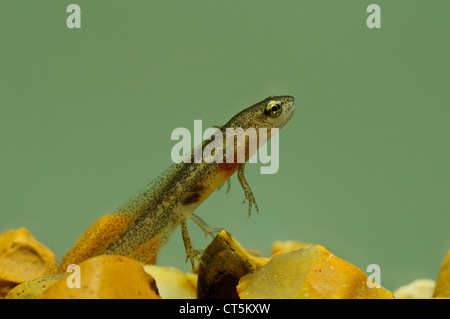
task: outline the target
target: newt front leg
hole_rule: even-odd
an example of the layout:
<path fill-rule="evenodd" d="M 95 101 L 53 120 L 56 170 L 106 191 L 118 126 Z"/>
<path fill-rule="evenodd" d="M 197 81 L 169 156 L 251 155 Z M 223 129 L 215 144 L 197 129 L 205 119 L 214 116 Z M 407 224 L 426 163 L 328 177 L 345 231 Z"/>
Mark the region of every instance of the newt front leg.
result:
<path fill-rule="evenodd" d="M 244 175 L 245 165 L 244 163 L 240 164 L 239 163 L 238 174 L 238 179 L 244 191 L 245 197 L 243 203 L 243 205 L 247 199 L 249 203 L 248 215 L 248 219 L 251 215 L 252 205 L 254 205 L 257 212 L 259 215 L 259 209 L 256 203 L 255 198 L 251 189 L 247 181 L 246 180 Z"/>

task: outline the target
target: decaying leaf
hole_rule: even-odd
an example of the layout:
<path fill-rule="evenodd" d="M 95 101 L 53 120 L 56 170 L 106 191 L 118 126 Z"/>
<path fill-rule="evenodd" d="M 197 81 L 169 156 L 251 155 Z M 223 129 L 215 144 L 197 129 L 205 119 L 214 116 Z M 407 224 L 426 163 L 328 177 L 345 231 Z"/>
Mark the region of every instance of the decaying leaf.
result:
<path fill-rule="evenodd" d="M 221 231 L 207 247 L 204 252 L 201 259 L 198 275 L 197 294 L 197 298 L 238 298 L 236 290 L 236 286 L 242 276 L 261 267 L 267 263 L 269 259 L 262 257 L 257 257 L 250 254 L 226 231 Z"/>

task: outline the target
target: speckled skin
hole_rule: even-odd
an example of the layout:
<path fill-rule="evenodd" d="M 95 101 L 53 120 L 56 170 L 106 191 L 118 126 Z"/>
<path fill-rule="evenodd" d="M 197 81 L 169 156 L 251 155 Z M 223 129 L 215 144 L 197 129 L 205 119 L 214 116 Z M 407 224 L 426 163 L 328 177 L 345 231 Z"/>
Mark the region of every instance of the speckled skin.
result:
<path fill-rule="evenodd" d="M 151 183 L 141 192 L 129 200 L 114 212 L 102 217 L 87 229 L 63 258 L 58 268 L 59 271 L 64 271 L 69 264 L 77 264 L 90 257 L 102 254 L 116 254 L 125 256 L 146 264 L 151 261 L 168 240 L 176 228 L 181 225 L 182 233 L 188 259 L 193 263 L 199 252 L 192 247 L 187 230 L 186 223 L 187 218 L 193 218 L 195 222 L 207 232 L 211 232 L 210 228 L 197 216 L 192 213 L 208 196 L 238 170 L 238 178 L 244 190 L 246 198 L 249 202 L 249 215 L 251 211 L 252 204 L 256 204 L 250 188 L 244 177 L 244 163 L 226 163 L 226 128 L 277 128 L 281 129 L 290 119 L 295 109 L 294 99 L 289 96 L 272 96 L 242 111 L 236 115 L 220 129 L 223 135 L 223 141 L 216 141 L 212 138 L 203 142 L 202 149 L 210 143 L 223 143 L 224 151 L 224 163 L 193 163 L 186 163 L 174 164 L 170 167 L 159 177 Z M 275 117 L 264 110 L 270 101 L 276 101 L 283 107 L 280 115 Z M 196 149 L 190 153 L 193 160 Z M 246 160 L 253 154 L 246 153 Z M 236 145 L 232 155 L 236 157 Z"/>

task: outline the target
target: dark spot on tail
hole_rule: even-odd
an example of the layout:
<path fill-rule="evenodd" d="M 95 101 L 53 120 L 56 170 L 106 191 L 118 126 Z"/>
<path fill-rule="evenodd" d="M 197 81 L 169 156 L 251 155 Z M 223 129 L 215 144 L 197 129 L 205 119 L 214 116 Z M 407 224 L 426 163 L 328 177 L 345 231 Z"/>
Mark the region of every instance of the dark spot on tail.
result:
<path fill-rule="evenodd" d="M 200 184 L 198 185 L 197 185 L 194 187 L 192 189 L 193 192 L 199 192 L 203 190 L 204 188 L 204 186 Z"/>
<path fill-rule="evenodd" d="M 199 201 L 200 197 L 201 197 L 199 193 L 193 193 L 191 194 L 183 200 L 182 204 L 184 205 L 188 205 L 196 202 Z"/>

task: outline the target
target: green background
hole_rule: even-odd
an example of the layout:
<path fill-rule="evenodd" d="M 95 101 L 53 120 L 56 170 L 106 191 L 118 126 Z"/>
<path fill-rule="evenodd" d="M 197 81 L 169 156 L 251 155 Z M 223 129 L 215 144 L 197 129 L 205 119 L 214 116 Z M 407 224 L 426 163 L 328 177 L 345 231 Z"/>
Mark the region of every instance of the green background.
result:
<path fill-rule="evenodd" d="M 418 278 L 436 278 L 441 263 L 450 245 L 450 150 L 449 146 L 450 94 L 450 0 L 345 1 L 40 1 L 1 1 L 0 6 L 0 231 L 24 226 L 60 258 L 86 228 L 102 215 L 111 212 L 170 165 L 171 131 L 179 126 L 193 130 L 193 119 L 202 119 L 204 128 L 225 123 L 236 113 L 270 95 L 294 95 L 298 108 L 290 122 L 280 133 L 280 170 L 274 175 L 259 175 L 259 164 L 247 164 L 246 175 L 260 208 L 260 214 L 247 219 L 247 206 L 240 205 L 245 195 L 234 175 L 230 195 L 223 190 L 216 192 L 201 205 L 197 212 L 211 227 L 224 227 L 245 246 L 269 254 L 272 241 L 293 239 L 322 244 L 335 254 L 365 270 L 369 264 L 381 265 L 381 285 L 391 290 Z M 178 229 L 168 244 L 161 252 L 158 263 L 189 269 Z M 381 5 L 381 29 L 368 29 L 366 8 L 371 2 Z M 66 8 L 71 2 L 81 6 L 81 29 L 68 29 Z M 188 224 L 195 248 L 204 248 L 209 241 L 193 222 Z"/>

